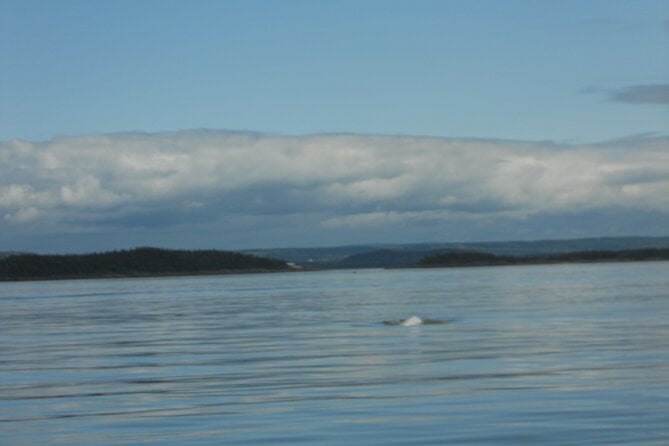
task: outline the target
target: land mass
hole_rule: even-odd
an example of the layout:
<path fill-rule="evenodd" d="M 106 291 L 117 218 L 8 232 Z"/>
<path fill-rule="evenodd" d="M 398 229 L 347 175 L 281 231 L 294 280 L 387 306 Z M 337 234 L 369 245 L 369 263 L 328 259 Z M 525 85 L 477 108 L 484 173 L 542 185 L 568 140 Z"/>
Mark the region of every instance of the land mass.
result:
<path fill-rule="evenodd" d="M 660 249 L 656 248 L 610 251 L 586 251 L 549 255 L 525 256 L 521 257 L 513 256 L 502 256 L 485 253 L 466 251 L 456 251 L 430 255 L 423 258 L 416 266 L 423 267 L 445 267 L 478 266 L 522 265 L 535 264 L 570 263 L 630 262 L 637 261 L 652 261 L 669 260 L 669 248 Z"/>
<path fill-rule="evenodd" d="M 516 257 L 541 257 L 572 253 L 669 248 L 669 237 L 604 237 L 560 240 L 447 243 L 397 244 L 378 244 L 312 248 L 282 248 L 249 250 L 245 252 L 261 256 L 275 258 L 296 264 L 305 269 L 335 269 L 409 267 L 419 264 L 424 257 L 450 252 L 469 252 Z"/>
<path fill-rule="evenodd" d="M 100 253 L 72 255 L 13 254 L 0 259 L 0 281 L 37 280 L 91 278 L 136 277 L 178 275 L 219 274 L 288 271 L 292 269 L 286 262 L 242 253 L 214 250 L 189 251 L 185 250 L 172 250 L 144 247 L 128 250 Z"/>
<path fill-rule="evenodd" d="M 103 253 L 60 255 L 45 255 L 11 252 L 0 252 L 0 281 L 130 277 L 247 273 L 304 270 L 380 268 L 482 266 L 587 262 L 611 262 L 669 260 L 669 237 L 626 237 L 614 238 L 512 242 L 351 246 L 327 248 L 296 248 L 247 251 L 242 253 L 216 250 L 171 250 L 147 247 Z"/>

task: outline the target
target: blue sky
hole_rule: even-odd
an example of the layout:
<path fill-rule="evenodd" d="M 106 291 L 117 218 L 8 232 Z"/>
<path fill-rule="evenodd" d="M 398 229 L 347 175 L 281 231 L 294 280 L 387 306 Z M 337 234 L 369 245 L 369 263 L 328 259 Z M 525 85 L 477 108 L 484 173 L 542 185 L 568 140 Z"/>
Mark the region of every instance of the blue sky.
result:
<path fill-rule="evenodd" d="M 633 107 L 611 100 L 606 93 L 637 85 L 666 84 L 669 73 L 669 7 L 665 1 L 341 1 L 119 1 L 5 1 L 0 1 L 0 45 L 3 64 L 0 139 L 46 139 L 57 135 L 138 130 L 152 132 L 196 128 L 219 128 L 292 134 L 342 132 L 545 140 L 605 140 L 642 132 L 666 132 L 667 108 L 643 104 Z"/>
<path fill-rule="evenodd" d="M 666 174 L 669 127 L 669 4 L 664 0 L 604 1 L 62 1 L 0 1 L 0 231 L 0 249 L 92 249 L 142 244 L 232 247 L 322 245 L 364 241 L 438 241 L 669 233 L 663 194 L 669 191 Z M 286 144 L 293 144 L 293 152 L 314 157 L 312 167 L 318 174 L 335 151 L 335 162 L 352 163 L 362 157 L 370 164 L 354 176 L 343 170 L 322 187 L 322 195 L 290 201 L 306 183 L 293 180 L 289 162 L 279 173 L 263 168 L 249 181 L 245 172 L 227 172 L 233 183 L 214 177 L 205 185 L 179 177 L 216 175 L 191 157 L 206 153 L 221 170 L 237 150 L 231 142 L 237 131 L 246 131 L 245 157 L 264 165 L 254 154 L 254 143 L 270 158 L 292 159 Z M 546 195 L 534 198 L 554 203 L 552 210 L 534 201 L 493 193 L 500 185 L 469 187 L 467 182 L 482 182 L 476 164 L 451 150 L 454 140 L 476 155 L 513 189 L 513 180 L 484 156 L 505 156 L 514 163 L 542 166 L 543 172 L 527 188 L 546 187 Z M 626 193 L 594 189 L 620 198 L 620 203 L 599 196 L 589 208 L 576 199 L 556 200 L 556 196 L 574 196 L 545 177 L 587 166 L 596 158 L 606 186 L 614 173 L 639 180 Z M 459 167 L 450 173 L 467 172 L 452 194 L 438 188 L 456 187 L 442 178 L 447 172 L 432 172 L 434 182 L 415 166 L 413 137 L 428 137 L 436 165 Z M 141 194 L 125 176 L 130 165 L 158 182 L 170 183 L 162 194 Z M 345 205 L 333 198 L 337 187 L 368 196 L 367 204 Z M 448 214 L 455 207 L 489 211 L 477 231 L 468 216 Z M 400 148 L 400 165 L 388 165 L 377 139 Z M 435 196 L 412 211 L 406 204 L 428 190 Z M 146 155 L 143 166 L 127 161 Z M 67 156 L 71 165 L 65 166 L 57 158 Z M 308 226 L 296 232 L 296 221 Z M 285 203 L 283 208 L 260 203 Z"/>

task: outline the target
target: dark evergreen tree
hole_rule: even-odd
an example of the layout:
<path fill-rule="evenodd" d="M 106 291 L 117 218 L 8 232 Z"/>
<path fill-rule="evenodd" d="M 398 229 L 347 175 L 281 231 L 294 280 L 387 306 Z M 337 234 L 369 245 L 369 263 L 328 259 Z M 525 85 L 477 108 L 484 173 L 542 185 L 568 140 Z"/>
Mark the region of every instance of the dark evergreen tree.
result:
<path fill-rule="evenodd" d="M 173 274 L 190 274 L 290 270 L 289 266 L 282 261 L 233 252 L 213 250 L 199 251 L 171 250 L 144 247 L 128 250 L 78 255 L 50 255 L 22 254 L 12 255 L 0 260 L 0 280 L 44 279 L 49 278 L 97 277 L 166 275 Z"/>

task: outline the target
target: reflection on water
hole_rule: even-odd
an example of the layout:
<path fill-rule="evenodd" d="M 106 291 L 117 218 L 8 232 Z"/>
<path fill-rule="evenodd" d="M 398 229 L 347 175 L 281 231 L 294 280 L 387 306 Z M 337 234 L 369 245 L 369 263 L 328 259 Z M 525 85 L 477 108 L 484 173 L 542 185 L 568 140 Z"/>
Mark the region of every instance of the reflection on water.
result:
<path fill-rule="evenodd" d="M 357 271 L 241 276 L 15 283 L 0 283 L 0 444 L 367 444 L 668 444 L 669 429 L 669 262 L 604 265 L 567 265 L 429 270 Z M 414 315 L 447 323 L 407 327 L 383 325 L 382 321 L 399 321 Z"/>

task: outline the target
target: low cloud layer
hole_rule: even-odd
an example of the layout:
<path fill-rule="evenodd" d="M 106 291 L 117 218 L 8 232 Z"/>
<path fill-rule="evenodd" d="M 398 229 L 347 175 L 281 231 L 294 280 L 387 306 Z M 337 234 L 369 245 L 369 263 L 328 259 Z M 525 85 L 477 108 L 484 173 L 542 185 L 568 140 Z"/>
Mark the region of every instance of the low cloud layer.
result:
<path fill-rule="evenodd" d="M 11 141 L 0 143 L 0 226 L 6 233 L 29 230 L 56 233 L 86 233 L 137 228 L 160 229 L 206 225 L 208 230 L 269 225 L 293 225 L 301 220 L 320 230 L 373 230 L 386 227 L 438 225 L 458 221 L 470 226 L 482 221 L 521 221 L 541 215 L 571 215 L 609 209 L 619 212 L 669 214 L 669 138 L 636 138 L 591 145 L 559 145 L 551 143 L 386 136 L 335 135 L 283 136 L 204 130 L 154 134 L 116 134 L 63 137 L 43 142 Z M 286 240 L 284 244 L 300 245 L 297 240 Z M 290 237 L 290 229 L 283 228 L 284 237 Z"/>

